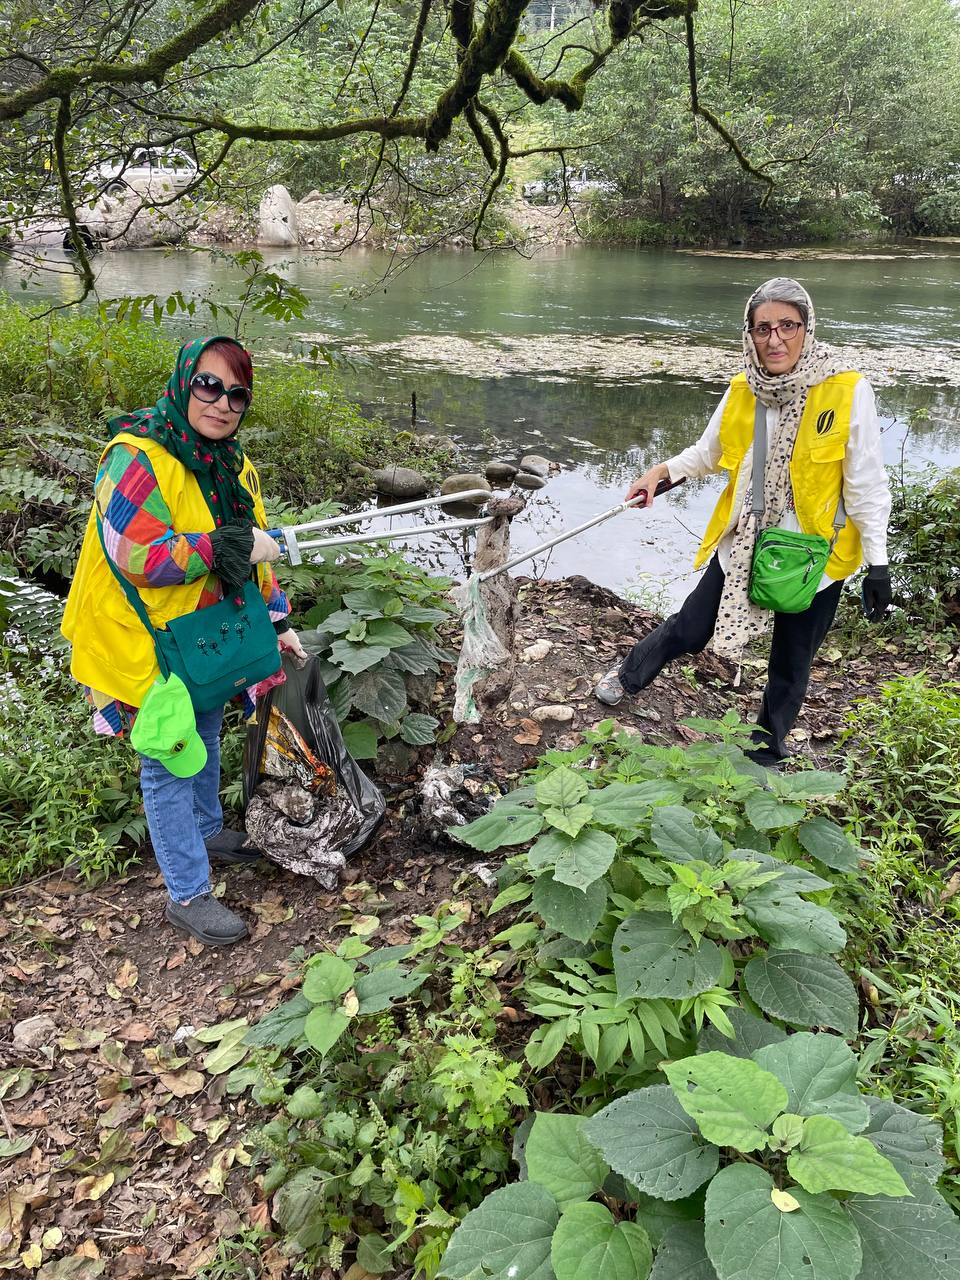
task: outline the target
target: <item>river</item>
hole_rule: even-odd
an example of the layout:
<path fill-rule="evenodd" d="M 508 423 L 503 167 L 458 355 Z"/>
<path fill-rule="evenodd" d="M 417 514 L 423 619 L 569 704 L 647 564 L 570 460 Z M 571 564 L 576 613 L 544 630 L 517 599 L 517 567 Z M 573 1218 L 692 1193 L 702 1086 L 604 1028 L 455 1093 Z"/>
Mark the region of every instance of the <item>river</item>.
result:
<path fill-rule="evenodd" d="M 960 244 L 916 240 L 904 245 L 818 253 L 713 254 L 568 248 L 525 257 L 517 253 L 430 253 L 388 277 L 389 255 L 357 250 L 340 258 L 265 251 L 265 258 L 307 294 L 312 302 L 304 319 L 286 327 L 257 315 L 244 328 L 253 348 L 275 359 L 294 337 L 323 341 L 346 360 L 337 374 L 367 410 L 407 429 L 415 392 L 418 430 L 454 435 L 464 449 L 465 469 L 493 457 L 542 452 L 563 468 L 515 523 L 514 545 L 523 549 L 618 502 L 632 476 L 698 437 L 729 375 L 737 371 L 742 306 L 749 291 L 772 274 L 794 275 L 810 290 L 817 308 L 819 337 L 845 347 L 877 388 L 887 463 L 913 467 L 960 462 Z M 606 586 L 662 603 L 680 598 L 689 587 L 692 555 L 721 482 L 715 479 L 680 488 L 650 511 L 623 514 L 520 570 L 555 577 L 579 572 Z M 106 253 L 95 259 L 100 297 L 171 292 L 223 301 L 236 294 L 239 271 L 223 254 L 181 250 Z M 20 300 L 70 296 L 70 278 L 45 276 L 21 293 L 14 266 L 0 267 L 0 285 Z M 452 534 L 428 558 L 460 573 L 467 547 Z M 164 322 L 178 335 L 190 327 L 178 317 Z"/>

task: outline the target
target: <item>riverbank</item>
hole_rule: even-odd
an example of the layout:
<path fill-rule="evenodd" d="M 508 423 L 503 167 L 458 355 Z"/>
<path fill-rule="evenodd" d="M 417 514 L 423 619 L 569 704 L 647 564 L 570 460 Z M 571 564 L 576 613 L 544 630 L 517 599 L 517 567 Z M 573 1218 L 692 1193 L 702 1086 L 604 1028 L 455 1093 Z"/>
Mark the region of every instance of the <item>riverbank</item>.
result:
<path fill-rule="evenodd" d="M 389 818 L 373 842 L 350 861 L 344 887 L 332 895 L 269 865 L 221 870 L 215 890 L 249 919 L 251 941 L 228 950 L 206 948 L 171 931 L 163 919 L 164 889 L 151 859 L 107 883 L 86 886 L 63 871 L 0 896 L 0 964 L 4 979 L 0 1026 L 7 1068 L 0 1076 L 6 1155 L 0 1178 L 4 1190 L 3 1257 L 34 1269 L 46 1261 L 45 1280 L 165 1280 L 194 1275 L 217 1280 L 232 1272 L 212 1270 L 218 1259 L 248 1257 L 252 1275 L 271 1280 L 292 1276 L 295 1263 L 274 1238 L 279 1200 L 265 1188 L 255 1132 L 265 1114 L 230 1075 L 246 1052 L 228 1030 L 254 1023 L 299 987 L 303 956 L 331 951 L 349 937 L 388 947 L 407 944 L 427 918 L 459 913 L 447 943 L 478 956 L 503 918 L 484 919 L 502 854 L 477 854 L 451 839 L 420 786 L 427 765 L 464 770 L 453 808 L 476 812 L 551 750 L 569 751 L 610 715 L 590 695 L 593 678 L 658 621 L 655 615 L 583 580 L 520 583 L 521 620 L 514 640 L 518 674 L 508 702 L 438 747 L 414 753 L 405 772 L 385 779 Z M 814 666 L 810 692 L 792 740 L 804 764 L 842 768 L 836 745 L 849 707 L 858 698 L 878 698 L 886 680 L 914 673 L 925 658 L 913 639 L 888 634 L 882 641 L 827 643 Z M 674 665 L 640 698 L 613 711 L 618 724 L 644 743 L 684 746 L 704 740 L 702 731 L 677 723 L 688 716 L 714 718 L 731 709 L 751 719 L 764 681 L 762 658 L 746 664 L 743 685 L 733 690 L 728 665 L 706 653 Z M 530 1014 L 517 1013 L 508 975 L 499 980 L 506 1007 L 496 1018 L 506 1038 L 516 1020 L 530 1030 Z M 923 916 L 930 941 L 949 923 L 939 915 L 950 899 L 947 867 L 937 881 L 945 896 Z M 867 1010 L 864 1035 L 895 1017 L 899 1004 L 885 995 Z M 940 645 L 939 677 L 960 674 L 960 635 Z M 453 697 L 450 668 L 437 680 L 433 712 L 446 720 Z M 917 905 L 907 884 L 888 907 L 904 923 L 915 919 Z M 860 960 L 882 971 L 884 945 L 879 936 Z"/>

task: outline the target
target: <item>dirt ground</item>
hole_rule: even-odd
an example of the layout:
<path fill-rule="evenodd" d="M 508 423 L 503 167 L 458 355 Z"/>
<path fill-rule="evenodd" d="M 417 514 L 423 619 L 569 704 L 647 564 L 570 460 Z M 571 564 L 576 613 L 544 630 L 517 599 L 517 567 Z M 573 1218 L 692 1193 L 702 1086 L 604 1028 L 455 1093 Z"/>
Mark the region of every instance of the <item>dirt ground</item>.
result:
<path fill-rule="evenodd" d="M 269 1206 L 247 1169 L 252 1159 L 244 1131 L 258 1121 L 257 1109 L 225 1093 L 226 1075 L 209 1068 L 210 1045 L 189 1041 L 191 1031 L 243 1016 L 253 1022 L 297 985 L 300 959 L 342 939 L 361 917 L 377 917 L 376 941 L 387 945 L 408 940 L 413 916 L 453 897 L 481 902 L 488 895 L 477 856 L 432 827 L 423 814 L 417 779 L 431 756 L 423 752 L 386 785 L 389 817 L 372 844 L 351 861 L 345 886 L 331 895 L 268 864 L 219 870 L 216 890 L 250 921 L 251 941 L 230 949 L 210 949 L 173 932 L 162 918 L 165 893 L 150 854 L 127 875 L 95 888 L 58 874 L 0 895 L 0 1271 L 47 1280 L 190 1276 L 216 1252 L 217 1241 L 244 1226 L 270 1227 Z M 517 675 L 509 701 L 479 725 L 463 726 L 437 753 L 438 761 L 468 765 L 464 805 L 477 812 L 548 747 L 574 747 L 585 729 L 610 715 L 591 696 L 592 682 L 658 619 L 580 577 L 565 582 L 521 583 L 522 621 L 516 636 Z M 699 735 L 676 722 L 684 714 L 719 715 L 730 706 L 752 719 L 762 690 L 763 661 L 746 666 L 740 689 L 730 688 L 731 668 L 708 653 L 667 670 L 640 700 L 620 705 L 617 722 L 656 742 L 691 740 Z M 880 672 L 876 660 L 843 653 L 827 639 L 798 726 L 794 745 L 821 765 L 828 763 L 846 705 L 900 670 L 914 670 L 916 658 L 893 649 Z M 569 719 L 540 721 L 533 713 L 544 705 L 570 709 Z M 441 714 L 452 702 L 452 672 L 436 687 Z M 288 1263 L 268 1249 L 266 1276 L 285 1277 Z"/>

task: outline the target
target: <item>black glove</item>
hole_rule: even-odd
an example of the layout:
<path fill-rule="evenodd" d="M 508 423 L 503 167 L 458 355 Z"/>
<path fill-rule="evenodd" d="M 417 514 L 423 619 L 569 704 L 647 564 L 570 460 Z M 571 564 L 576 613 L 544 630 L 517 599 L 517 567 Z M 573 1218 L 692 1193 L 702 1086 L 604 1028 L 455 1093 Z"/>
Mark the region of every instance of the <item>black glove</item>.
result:
<path fill-rule="evenodd" d="M 885 620 L 888 610 L 892 603 L 892 591 L 888 565 L 872 565 L 869 569 L 862 583 L 862 599 L 864 616 L 871 622 L 881 622 Z"/>

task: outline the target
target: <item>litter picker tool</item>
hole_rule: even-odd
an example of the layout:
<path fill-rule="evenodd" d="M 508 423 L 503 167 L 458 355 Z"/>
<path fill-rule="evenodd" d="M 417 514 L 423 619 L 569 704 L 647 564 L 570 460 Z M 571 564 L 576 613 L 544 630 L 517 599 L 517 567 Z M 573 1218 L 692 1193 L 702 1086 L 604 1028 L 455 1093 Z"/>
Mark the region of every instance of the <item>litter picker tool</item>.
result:
<path fill-rule="evenodd" d="M 454 718 L 458 723 L 475 722 L 480 718 L 473 695 L 473 688 L 477 681 L 505 662 L 510 657 L 487 620 L 482 590 L 485 583 L 543 552 L 646 501 L 647 490 L 640 490 L 634 497 L 615 506 L 570 529 L 566 530 L 488 570 L 478 574 L 471 574 L 466 583 L 452 591 L 451 595 L 461 611 L 464 635 L 456 676 L 456 691 Z M 664 480 L 657 485 L 654 496 L 659 496 L 684 483 L 682 478 L 675 482 Z"/>
<path fill-rule="evenodd" d="M 371 521 L 409 513 L 427 508 L 465 501 L 488 500 L 492 495 L 488 489 L 474 489 L 360 512 L 346 513 L 315 521 L 267 530 L 268 534 L 279 542 L 290 564 L 294 566 L 302 563 L 303 553 L 332 547 L 387 540 L 436 532 L 444 532 L 475 527 L 488 523 L 493 517 L 485 516 L 453 520 L 401 529 L 392 529 L 382 533 L 343 534 L 327 537 L 304 539 L 302 535 L 343 525 Z"/>

